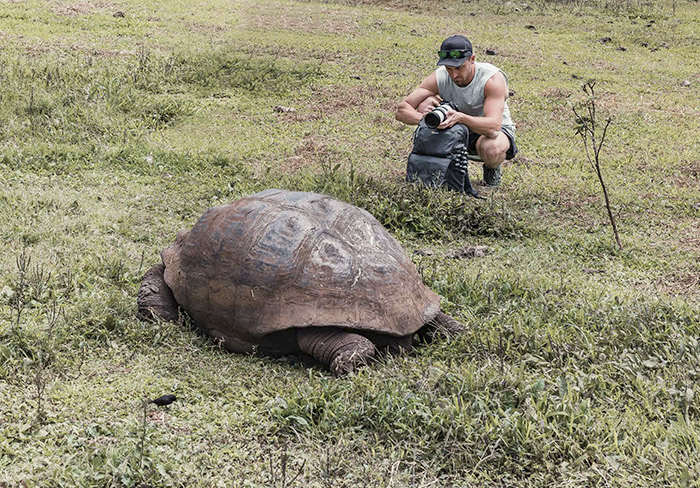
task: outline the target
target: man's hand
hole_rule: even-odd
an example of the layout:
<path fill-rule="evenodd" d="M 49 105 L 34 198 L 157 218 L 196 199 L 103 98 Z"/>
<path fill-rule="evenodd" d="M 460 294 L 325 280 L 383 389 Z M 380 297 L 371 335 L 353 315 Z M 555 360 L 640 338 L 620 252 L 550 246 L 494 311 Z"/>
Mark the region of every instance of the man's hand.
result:
<path fill-rule="evenodd" d="M 433 72 L 414 90 L 400 102 L 395 113 L 396 120 L 408 125 L 417 125 L 426 113 L 429 113 L 433 108 L 439 104 L 437 83 L 435 73 Z"/>
<path fill-rule="evenodd" d="M 451 109 L 446 113 L 446 118 L 436 129 L 445 129 L 453 126 L 458 123 L 461 123 L 461 113 Z"/>
<path fill-rule="evenodd" d="M 424 116 L 433 111 L 436 107 L 440 105 L 440 102 L 434 97 L 430 97 L 422 113 L 423 117 Z"/>

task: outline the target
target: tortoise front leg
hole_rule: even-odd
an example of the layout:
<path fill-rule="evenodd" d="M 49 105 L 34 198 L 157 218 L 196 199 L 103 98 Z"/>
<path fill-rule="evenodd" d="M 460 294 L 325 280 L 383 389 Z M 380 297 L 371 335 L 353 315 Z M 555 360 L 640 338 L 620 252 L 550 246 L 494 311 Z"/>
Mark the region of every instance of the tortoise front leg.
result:
<path fill-rule="evenodd" d="M 437 337 L 454 337 L 465 332 L 466 327 L 455 319 L 447 314 L 439 312 L 436 317 L 421 328 L 418 333 L 420 339 L 430 343 Z"/>
<path fill-rule="evenodd" d="M 177 322 L 178 318 L 178 305 L 170 289 L 164 281 L 164 274 L 165 266 L 161 263 L 150 268 L 143 277 L 140 288 L 137 295 L 138 313 L 140 319 L 152 321 L 159 319 L 173 322 Z"/>
<path fill-rule="evenodd" d="M 297 342 L 300 349 L 320 362 L 328 366 L 334 375 L 340 375 L 351 372 L 371 361 L 376 356 L 376 349 L 373 343 L 364 336 L 333 327 L 308 327 L 297 330 Z"/>

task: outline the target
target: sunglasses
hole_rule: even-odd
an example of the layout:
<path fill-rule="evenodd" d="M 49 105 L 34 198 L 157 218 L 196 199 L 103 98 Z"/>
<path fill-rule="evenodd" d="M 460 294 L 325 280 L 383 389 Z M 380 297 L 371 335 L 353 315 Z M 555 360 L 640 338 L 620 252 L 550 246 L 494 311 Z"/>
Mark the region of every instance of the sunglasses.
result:
<path fill-rule="evenodd" d="M 471 50 L 439 50 L 438 53 L 439 58 L 442 59 L 450 58 L 454 59 L 466 57 L 467 55 L 471 55 Z"/>

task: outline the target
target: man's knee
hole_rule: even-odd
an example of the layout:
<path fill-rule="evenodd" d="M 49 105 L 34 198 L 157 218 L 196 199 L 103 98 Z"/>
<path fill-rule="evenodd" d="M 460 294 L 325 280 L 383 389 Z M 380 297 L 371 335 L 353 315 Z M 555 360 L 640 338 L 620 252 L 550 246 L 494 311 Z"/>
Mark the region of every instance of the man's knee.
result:
<path fill-rule="evenodd" d="M 480 137 L 477 144 L 477 148 L 479 155 L 487 167 L 494 168 L 501 164 L 505 159 L 507 151 L 510 145 L 508 138 L 505 134 L 501 133 L 495 138 L 491 139 L 484 136 Z"/>
<path fill-rule="evenodd" d="M 506 150 L 502 150 L 498 148 L 494 147 L 488 147 L 480 152 L 480 156 L 486 166 L 494 168 L 501 164 L 505 159 L 506 154 Z"/>

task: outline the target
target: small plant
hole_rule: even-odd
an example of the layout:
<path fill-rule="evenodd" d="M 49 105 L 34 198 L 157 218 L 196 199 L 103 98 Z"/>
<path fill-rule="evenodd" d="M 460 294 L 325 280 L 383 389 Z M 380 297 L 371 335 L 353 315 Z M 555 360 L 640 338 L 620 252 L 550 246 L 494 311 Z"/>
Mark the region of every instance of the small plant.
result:
<path fill-rule="evenodd" d="M 158 407 L 165 407 L 177 400 L 176 396 L 172 394 L 166 394 L 152 400 L 146 398 L 141 401 L 142 420 L 141 421 L 141 430 L 139 438 L 139 457 L 138 468 L 139 472 L 143 473 L 144 463 L 144 457 L 147 446 L 147 436 L 148 411 L 150 405 L 154 404 Z"/>
<path fill-rule="evenodd" d="M 46 314 L 47 326 L 43 334 L 36 338 L 34 358 L 29 364 L 32 370 L 32 381 L 34 385 L 36 406 L 36 420 L 40 425 L 44 423 L 46 419 L 44 408 L 45 400 L 45 391 L 52 378 L 52 374 L 50 367 L 55 348 L 55 339 L 54 330 L 60 316 L 61 312 L 54 299 L 48 307 Z"/>
<path fill-rule="evenodd" d="M 280 454 L 278 463 L 276 462 L 274 454 L 270 451 L 269 454 L 269 486 L 272 488 L 286 488 L 294 485 L 296 481 L 302 474 L 306 465 L 306 460 L 302 461 L 296 474 L 290 479 L 288 477 L 288 469 L 294 464 L 285 446 L 284 451 Z"/>
<path fill-rule="evenodd" d="M 72 352 L 76 349 L 74 338 L 68 336 L 61 328 L 66 322 L 63 310 L 59 303 L 52 285 L 51 275 L 41 264 L 31 265 L 32 259 L 24 246 L 16 258 L 17 274 L 11 287 L 10 307 L 12 311 L 10 335 L 0 337 L 6 340 L 9 347 L 5 346 L 5 361 L 16 373 L 14 380 L 28 387 L 24 390 L 34 401 L 36 406 L 35 421 L 40 426 L 46 422 L 46 390 L 53 382 L 64 378 L 75 379 L 79 377 L 85 357 L 85 348 L 82 343 L 78 346 L 80 357 L 78 363 L 70 359 L 73 355 L 65 350 L 69 347 Z"/>
<path fill-rule="evenodd" d="M 606 119 L 601 130 L 596 109 L 596 102 L 594 89 L 596 82 L 593 80 L 582 85 L 582 89 L 587 96 L 587 100 L 583 102 L 579 108 L 573 107 L 576 123 L 576 133 L 582 138 L 587 160 L 596 173 L 602 189 L 609 219 L 611 223 L 618 248 L 622 250 L 622 246 L 613 213 L 611 208 L 609 196 L 602 172 L 600 154 L 609 127 L 612 121 L 610 117 Z M 578 113 L 581 109 L 585 110 L 583 114 Z"/>
<path fill-rule="evenodd" d="M 31 257 L 27 255 L 25 247 L 16 258 L 17 278 L 13 285 L 13 293 L 12 306 L 14 314 L 13 330 L 16 336 L 19 332 L 19 328 L 21 321 L 22 314 L 27 305 L 27 299 L 29 283 L 28 282 L 28 275 L 31 261 Z"/>
<path fill-rule="evenodd" d="M 148 398 L 142 400 L 141 404 L 142 416 L 140 437 L 139 438 L 139 470 L 142 470 L 143 466 L 143 462 L 145 449 L 147 428 L 147 416 L 149 404 L 151 403 Z"/>

